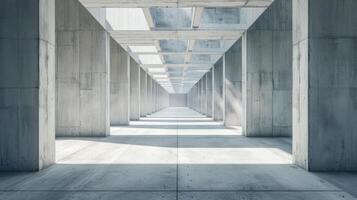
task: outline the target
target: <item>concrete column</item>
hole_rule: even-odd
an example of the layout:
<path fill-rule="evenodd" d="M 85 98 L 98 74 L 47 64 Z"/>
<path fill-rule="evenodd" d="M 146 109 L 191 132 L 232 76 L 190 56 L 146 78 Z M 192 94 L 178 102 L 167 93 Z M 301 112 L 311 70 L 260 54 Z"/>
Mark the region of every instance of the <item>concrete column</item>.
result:
<path fill-rule="evenodd" d="M 198 88 L 198 83 L 197 83 L 193 86 L 192 91 L 193 89 L 193 97 L 192 95 L 193 101 L 193 109 L 198 112 L 199 112 L 198 105 L 199 105 L 199 101 Z"/>
<path fill-rule="evenodd" d="M 202 114 L 206 115 L 207 113 L 207 86 L 206 73 L 201 80 L 202 80 L 202 89 L 201 87 L 202 91 L 201 89 L 202 97 L 202 101 L 201 108 Z"/>
<path fill-rule="evenodd" d="M 140 94 L 140 67 L 136 62 L 134 59 L 130 58 L 130 120 L 134 121 L 140 119 Z"/>
<path fill-rule="evenodd" d="M 244 92 L 243 97 L 243 120 L 243 133 L 247 136 L 291 136 L 292 112 L 292 100 L 291 96 L 292 80 L 292 34 L 291 30 L 292 24 L 291 16 L 292 10 L 291 0 L 275 0 L 272 4 L 245 33 L 243 39 L 243 46 L 244 56 L 242 68 L 243 74 L 243 88 Z"/>
<path fill-rule="evenodd" d="M 293 154 L 295 163 L 310 171 L 357 171 L 357 139 L 356 135 L 357 125 L 357 35 L 356 27 L 357 11 L 357 1 L 349 0 L 306 0 L 302 1 L 293 1 L 293 76 Z"/>
<path fill-rule="evenodd" d="M 111 39 L 110 47 L 111 45 L 111 56 L 110 58 L 111 62 L 110 66 L 111 70 L 110 80 L 111 86 L 111 98 L 110 96 L 111 106 L 110 110 L 111 116 L 111 125 L 116 126 L 127 125 L 129 124 L 130 106 L 130 57 L 126 51 L 115 41 Z"/>
<path fill-rule="evenodd" d="M 145 117 L 147 114 L 147 74 L 141 67 L 140 70 L 140 115 L 141 117 Z"/>
<path fill-rule="evenodd" d="M 56 129 L 56 136 L 108 136 L 110 127 L 109 118 L 109 35 L 105 30 L 87 10 L 77 0 L 56 0 L 56 37 L 57 41 L 56 48 Z"/>
<path fill-rule="evenodd" d="M 225 125 L 230 126 L 240 126 L 242 121 L 242 59 L 241 38 L 226 52 L 225 57 L 226 62 L 225 71 L 226 76 L 225 77 L 225 85 L 226 90 L 225 101 L 226 101 L 225 106 Z"/>
<path fill-rule="evenodd" d="M 213 82 L 212 84 L 213 79 L 212 74 L 213 69 L 209 69 L 211 70 L 206 74 L 206 85 L 207 105 L 207 114 L 206 112 L 207 117 L 212 117 L 213 111 L 212 113 L 213 103 L 213 94 L 212 90 Z"/>
<path fill-rule="evenodd" d="M 154 113 L 155 112 L 157 111 L 156 107 L 157 103 L 157 84 L 154 80 L 153 83 L 153 106 L 152 104 L 153 108 L 152 107 Z"/>
<path fill-rule="evenodd" d="M 1 132 L 0 137 L 0 171 L 37 171 L 54 163 L 55 159 L 55 70 L 55 2 L 52 0 L 45 1 L 37 0 L 20 0 L 16 1 L 2 1 L 0 8 L 0 99 L 0 128 Z"/>
<path fill-rule="evenodd" d="M 222 121 L 224 119 L 223 114 L 224 116 L 224 109 L 223 86 L 223 58 L 221 58 L 214 66 L 214 79 L 213 94 L 214 96 L 213 100 L 214 108 L 214 112 L 213 116 L 214 120 L 218 121 Z"/>
<path fill-rule="evenodd" d="M 148 74 L 147 79 L 147 105 L 146 103 L 147 110 L 147 114 L 152 114 L 152 103 L 153 97 L 152 98 L 153 85 L 152 87 L 153 83 L 152 79 Z"/>

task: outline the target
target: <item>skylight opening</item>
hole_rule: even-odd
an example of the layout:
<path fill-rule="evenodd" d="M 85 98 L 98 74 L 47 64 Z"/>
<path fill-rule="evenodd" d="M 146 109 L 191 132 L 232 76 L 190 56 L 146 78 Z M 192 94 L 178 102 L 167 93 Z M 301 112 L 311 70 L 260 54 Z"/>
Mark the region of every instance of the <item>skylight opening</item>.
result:
<path fill-rule="evenodd" d="M 130 51 L 134 53 L 157 53 L 158 51 L 156 47 L 154 46 L 129 46 Z"/>
<path fill-rule="evenodd" d="M 167 71 L 166 68 L 162 67 L 149 67 L 147 68 L 150 74 L 151 73 L 163 73 Z"/>
<path fill-rule="evenodd" d="M 140 8 L 107 8 L 106 11 L 106 19 L 113 29 L 114 30 L 150 30 L 144 14 L 142 9 Z"/>
<path fill-rule="evenodd" d="M 168 75 L 166 74 L 153 74 L 153 77 L 156 78 L 168 78 Z"/>
<path fill-rule="evenodd" d="M 139 55 L 138 57 L 142 64 L 162 64 L 162 61 L 159 55 Z"/>

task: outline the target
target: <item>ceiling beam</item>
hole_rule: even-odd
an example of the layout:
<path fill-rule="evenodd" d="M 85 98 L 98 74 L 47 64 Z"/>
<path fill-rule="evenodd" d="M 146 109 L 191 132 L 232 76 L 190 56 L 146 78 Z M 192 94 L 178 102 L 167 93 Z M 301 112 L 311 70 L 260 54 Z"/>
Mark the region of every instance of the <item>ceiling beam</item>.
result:
<path fill-rule="evenodd" d="M 120 43 L 128 43 L 132 42 L 139 43 L 152 43 L 156 40 L 195 40 L 199 39 L 204 40 L 236 40 L 240 38 L 244 30 L 233 30 L 235 31 L 229 30 L 192 30 L 170 31 L 162 31 L 132 30 L 119 30 L 115 31 L 110 31 L 111 36 Z"/>
<path fill-rule="evenodd" d="M 164 55 L 186 55 L 189 53 L 187 52 L 156 52 L 131 52 L 131 54 L 149 55 L 157 55 L 155 54 Z M 191 54 L 196 55 L 217 55 L 219 56 L 224 54 L 225 52 L 224 50 L 220 51 L 214 50 L 216 51 L 194 51 L 190 52 Z"/>
<path fill-rule="evenodd" d="M 204 68 L 209 68 L 213 66 L 212 64 L 141 64 L 142 67 L 148 68 L 152 68 L 169 67 L 194 67 L 201 68 L 199 67 Z"/>
<path fill-rule="evenodd" d="M 183 7 L 266 7 L 270 5 L 274 0 L 79 0 L 83 5 L 87 7 L 108 7 L 137 8 L 160 7 L 176 7 L 174 8 Z"/>

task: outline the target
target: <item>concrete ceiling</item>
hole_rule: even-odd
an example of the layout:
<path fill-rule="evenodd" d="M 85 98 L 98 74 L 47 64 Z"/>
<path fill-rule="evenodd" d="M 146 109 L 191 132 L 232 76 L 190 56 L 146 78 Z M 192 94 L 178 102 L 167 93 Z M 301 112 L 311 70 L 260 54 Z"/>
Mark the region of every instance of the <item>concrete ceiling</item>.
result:
<path fill-rule="evenodd" d="M 182 0 L 80 0 L 85 6 L 92 9 L 94 7 L 105 9 L 109 26 L 107 27 L 112 37 L 128 51 L 129 53 L 141 66 L 147 72 L 170 93 L 187 93 L 192 87 L 223 55 L 241 36 L 242 34 L 274 0 Z"/>

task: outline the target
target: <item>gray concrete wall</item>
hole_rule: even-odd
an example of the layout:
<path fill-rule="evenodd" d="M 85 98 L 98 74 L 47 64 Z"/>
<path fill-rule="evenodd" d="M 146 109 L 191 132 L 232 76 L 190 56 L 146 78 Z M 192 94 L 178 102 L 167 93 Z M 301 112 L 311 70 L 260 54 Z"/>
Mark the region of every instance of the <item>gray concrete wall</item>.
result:
<path fill-rule="evenodd" d="M 55 56 L 55 4 L 54 0 L 43 1 L 39 0 L 22 0 L 17 1 L 1 1 L 0 12 L 0 104 L 0 128 L 1 132 L 0 137 L 0 171 L 6 170 L 21 171 L 32 171 L 39 170 L 52 164 L 55 162 Z"/>
<path fill-rule="evenodd" d="M 56 136 L 105 136 L 109 134 L 109 50 L 109 37 L 107 33 L 88 11 L 77 1 L 73 0 L 56 0 L 56 85 Z"/>
<path fill-rule="evenodd" d="M 140 69 L 140 105 L 140 115 L 141 117 L 145 117 L 147 114 L 147 74 L 141 67 Z"/>
<path fill-rule="evenodd" d="M 307 0 L 303 1 L 293 1 L 294 24 L 293 31 L 293 87 L 293 153 L 295 163 L 311 171 L 357 171 L 357 139 L 356 135 L 357 125 L 357 31 L 356 21 L 357 17 L 357 1 L 339 0 Z"/>
<path fill-rule="evenodd" d="M 110 68 L 111 72 L 110 77 L 110 107 L 111 105 L 110 112 L 111 116 L 110 121 L 111 125 L 116 126 L 127 125 L 129 124 L 130 106 L 130 58 L 126 51 L 115 41 L 112 39 L 110 43 L 111 50 L 110 55 L 111 53 L 110 60 Z"/>
<path fill-rule="evenodd" d="M 243 110 L 242 103 L 242 53 L 241 38 L 225 53 L 225 62 L 226 60 L 225 67 L 225 96 L 226 94 L 225 101 L 226 101 L 225 106 L 225 125 L 230 126 L 238 126 L 242 125 L 242 108 Z"/>
<path fill-rule="evenodd" d="M 209 72 L 207 72 L 206 76 L 207 86 L 206 84 L 207 90 L 206 89 L 207 95 L 207 111 L 206 115 L 209 117 L 212 117 L 213 115 L 213 94 L 212 90 L 213 84 L 212 74 L 212 70 L 211 68 Z"/>
<path fill-rule="evenodd" d="M 186 107 L 187 105 L 187 95 L 185 94 L 170 94 L 169 97 L 170 103 L 169 101 L 170 107 Z"/>
<path fill-rule="evenodd" d="M 140 71 L 140 67 L 136 62 L 134 59 L 130 58 L 130 120 L 136 121 L 134 120 L 139 120 L 140 116 Z"/>
<path fill-rule="evenodd" d="M 243 37 L 243 66 L 243 88 L 244 92 L 243 97 L 243 133 L 247 136 L 291 136 L 292 118 L 292 60 L 292 7 L 291 0 L 275 0 L 272 4 L 257 20 L 248 30 Z"/>
<path fill-rule="evenodd" d="M 223 58 L 221 58 L 214 66 L 213 70 L 214 70 L 213 74 L 214 78 L 213 91 L 213 97 L 214 111 L 213 116 L 214 120 L 219 121 L 225 120 L 224 119 L 224 110 L 223 83 Z"/>
<path fill-rule="evenodd" d="M 160 90 L 159 88 L 159 110 L 161 110 L 165 108 L 169 107 L 169 94 L 163 87 L 159 86 Z"/>

